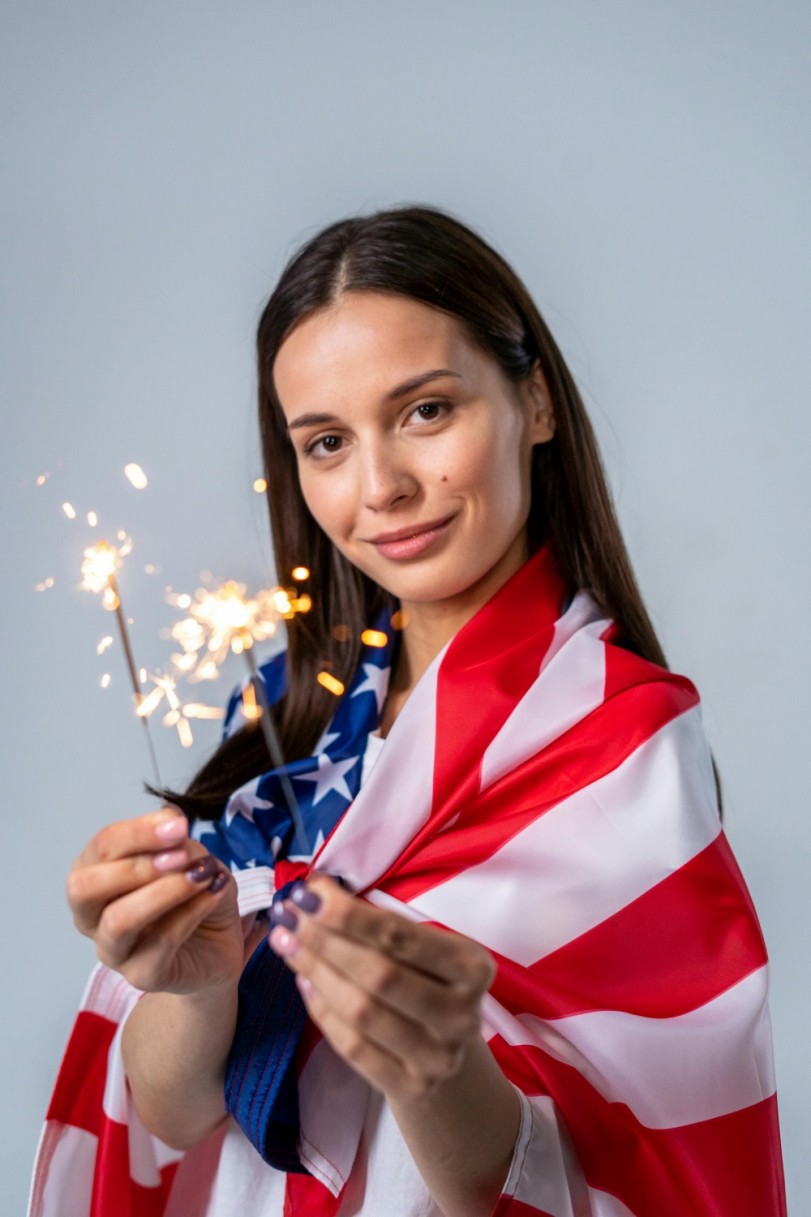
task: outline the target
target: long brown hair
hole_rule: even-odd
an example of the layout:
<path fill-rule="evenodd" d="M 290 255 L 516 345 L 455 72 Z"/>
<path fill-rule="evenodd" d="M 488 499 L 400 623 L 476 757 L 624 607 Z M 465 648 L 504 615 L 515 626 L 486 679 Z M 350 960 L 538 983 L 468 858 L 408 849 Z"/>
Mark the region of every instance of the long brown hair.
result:
<path fill-rule="evenodd" d="M 361 632 L 387 604 L 395 607 L 388 594 L 350 564 L 332 545 L 308 511 L 299 486 L 295 455 L 273 381 L 274 362 L 282 342 L 299 321 L 350 291 L 365 290 L 406 296 L 456 317 L 476 345 L 496 361 L 511 381 L 523 381 L 538 362 L 548 385 L 556 421 L 555 439 L 534 448 L 528 532 L 531 550 L 546 542 L 552 549 L 570 591 L 586 587 L 617 625 L 622 646 L 664 667 L 664 656 L 638 589 L 613 506 L 594 434 L 576 385 L 551 334 L 523 283 L 499 254 L 458 220 L 432 207 L 410 206 L 339 221 L 316 234 L 289 262 L 260 319 L 257 337 L 259 417 L 277 572 L 283 577 L 296 565 L 310 568 L 313 609 L 288 623 L 287 691 L 275 711 L 285 754 L 290 760 L 310 753 L 334 710 L 334 697 L 315 680 L 319 670 L 327 669 L 346 684 L 357 666 Z M 192 817 L 218 815 L 233 790 L 270 766 L 261 732 L 243 730 L 224 743 L 197 775 L 184 795 L 162 792 Z"/>

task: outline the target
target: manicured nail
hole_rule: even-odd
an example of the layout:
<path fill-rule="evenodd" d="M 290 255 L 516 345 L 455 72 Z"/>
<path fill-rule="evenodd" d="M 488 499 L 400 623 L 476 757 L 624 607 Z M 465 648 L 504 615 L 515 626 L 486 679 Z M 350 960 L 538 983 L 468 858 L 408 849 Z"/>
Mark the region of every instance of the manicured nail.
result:
<path fill-rule="evenodd" d="M 311 914 L 317 912 L 322 903 L 321 897 L 305 885 L 300 886 L 302 887 L 294 888 L 291 893 L 291 900 L 304 912 Z"/>
<path fill-rule="evenodd" d="M 281 956 L 290 957 L 295 954 L 298 949 L 298 943 L 291 933 L 280 925 L 276 925 L 269 936 L 269 944 L 274 951 Z"/>
<path fill-rule="evenodd" d="M 295 930 L 298 923 L 298 917 L 294 910 L 288 908 L 280 901 L 273 903 L 270 912 L 270 916 L 271 922 L 274 926 L 279 925 L 284 927 L 288 930 Z"/>
<path fill-rule="evenodd" d="M 185 871 L 186 875 L 189 880 L 194 883 L 200 884 L 212 879 L 221 872 L 221 865 L 218 859 L 210 855 L 200 859 Z"/>
<path fill-rule="evenodd" d="M 215 876 L 208 889 L 210 894 L 215 894 L 223 889 L 226 885 L 228 881 L 228 875 L 226 871 L 220 870 Z"/>
<path fill-rule="evenodd" d="M 156 826 L 155 833 L 162 840 L 166 842 L 174 842 L 182 840 L 186 838 L 188 834 L 188 823 L 185 817 L 181 815 L 176 815 L 162 821 Z"/>
<path fill-rule="evenodd" d="M 152 860 L 154 868 L 160 872 L 168 872 L 182 867 L 188 862 L 188 855 L 184 849 L 175 849 L 154 855 Z"/>

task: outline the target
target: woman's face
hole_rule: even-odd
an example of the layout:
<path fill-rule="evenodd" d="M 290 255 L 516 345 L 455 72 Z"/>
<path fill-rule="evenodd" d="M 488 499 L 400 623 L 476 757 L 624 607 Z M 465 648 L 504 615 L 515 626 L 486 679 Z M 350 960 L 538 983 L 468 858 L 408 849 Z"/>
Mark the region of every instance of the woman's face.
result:
<path fill-rule="evenodd" d="M 414 610 L 436 604 L 473 612 L 527 559 L 526 526 L 530 500 L 530 463 L 533 444 L 551 439 L 554 425 L 547 390 L 539 372 L 517 386 L 509 381 L 494 360 L 473 345 L 456 319 L 404 296 L 352 291 L 299 323 L 279 348 L 273 375 L 296 454 L 302 491 L 310 512 L 333 543 L 352 563 Z"/>

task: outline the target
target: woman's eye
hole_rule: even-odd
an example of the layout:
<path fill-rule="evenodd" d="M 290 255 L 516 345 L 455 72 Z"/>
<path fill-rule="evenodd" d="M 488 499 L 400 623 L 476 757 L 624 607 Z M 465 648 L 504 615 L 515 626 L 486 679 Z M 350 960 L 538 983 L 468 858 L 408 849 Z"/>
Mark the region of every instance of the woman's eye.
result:
<path fill-rule="evenodd" d="M 311 456 L 317 458 L 321 458 L 332 455 L 340 450 L 342 443 L 342 437 L 335 435 L 328 435 L 319 437 L 309 442 L 304 449 L 305 456 Z"/>
<path fill-rule="evenodd" d="M 421 404 L 415 409 L 414 414 L 422 421 L 434 421 L 441 417 L 447 410 L 445 403 L 438 401 L 430 401 Z"/>

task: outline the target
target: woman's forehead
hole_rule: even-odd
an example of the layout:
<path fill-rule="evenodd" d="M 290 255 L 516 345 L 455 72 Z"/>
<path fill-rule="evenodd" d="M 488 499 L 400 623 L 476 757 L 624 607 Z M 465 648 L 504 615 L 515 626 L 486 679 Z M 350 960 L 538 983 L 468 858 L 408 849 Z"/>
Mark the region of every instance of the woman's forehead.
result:
<path fill-rule="evenodd" d="M 274 381 L 282 403 L 306 400 L 313 395 L 358 385 L 383 396 L 396 386 L 427 371 L 444 368 L 466 378 L 483 357 L 468 338 L 461 323 L 448 314 L 407 297 L 368 292 L 350 292 L 331 305 L 310 314 L 295 327 L 281 345 L 274 364 Z"/>

